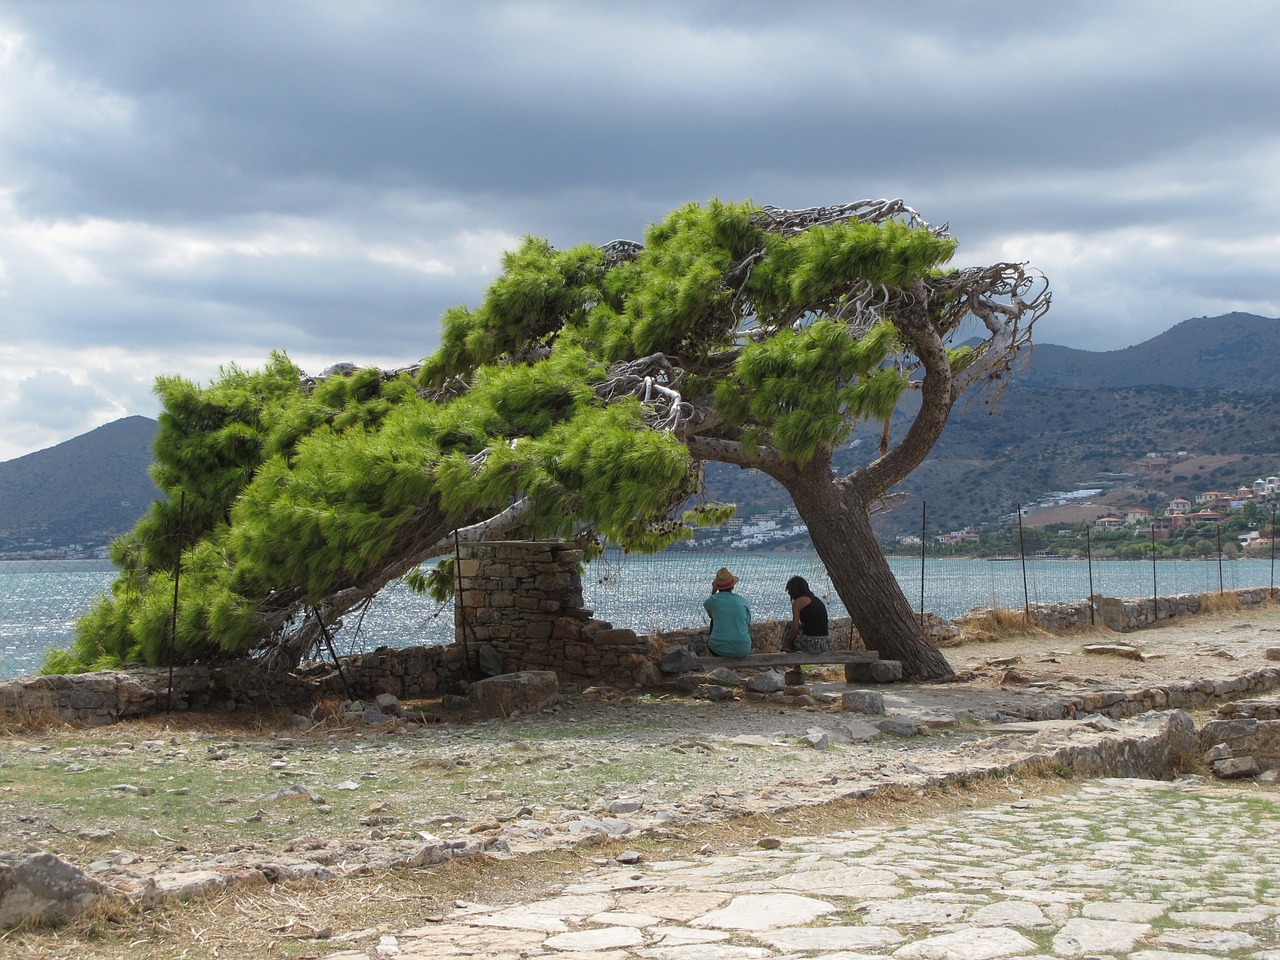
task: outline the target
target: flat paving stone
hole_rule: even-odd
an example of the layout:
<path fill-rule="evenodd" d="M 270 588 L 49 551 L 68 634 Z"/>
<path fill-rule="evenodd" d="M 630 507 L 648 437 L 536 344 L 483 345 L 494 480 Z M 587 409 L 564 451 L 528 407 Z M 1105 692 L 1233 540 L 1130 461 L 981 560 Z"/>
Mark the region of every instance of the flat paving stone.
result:
<path fill-rule="evenodd" d="M 970 923 L 979 926 L 1004 926 L 1018 928 L 1038 928 L 1048 926 L 1052 923 L 1038 905 L 1026 901 L 1007 900 L 989 904 L 972 911 L 967 918 Z"/>
<path fill-rule="evenodd" d="M 1175 911 L 1170 913 L 1170 918 L 1184 924 L 1224 929 L 1229 929 L 1245 924 L 1262 923 L 1268 919 L 1268 911 Z"/>
<path fill-rule="evenodd" d="M 748 895 L 734 898 L 726 907 L 711 912 L 692 921 L 691 926 L 739 930 L 764 930 L 806 923 L 820 916 L 837 910 L 832 904 L 811 898 L 786 893 L 770 895 Z"/>
<path fill-rule="evenodd" d="M 938 925 L 955 922 L 964 919 L 970 908 L 964 904 L 937 902 L 911 898 L 905 898 L 901 900 L 879 901 L 862 904 L 862 913 L 868 923 L 901 926 Z"/>
<path fill-rule="evenodd" d="M 1157 902 L 1116 901 L 1112 902 L 1100 902 L 1083 904 L 1082 916 L 1090 919 L 1109 920 L 1144 923 L 1153 921 L 1164 915 L 1168 908 L 1167 904 Z"/>
<path fill-rule="evenodd" d="M 1082 918 L 1075 918 L 1067 922 L 1052 939 L 1054 952 L 1066 957 L 1100 954 L 1126 953 L 1134 949 L 1135 944 L 1152 930 L 1150 924 Z"/>
<path fill-rule="evenodd" d="M 659 918 L 646 914 L 631 913 L 618 911 L 605 911 L 587 918 L 592 922 L 604 925 L 629 926 L 640 928 L 647 928 L 655 926 L 660 922 Z"/>
<path fill-rule="evenodd" d="M 536 932 L 505 930 L 479 930 L 472 926 L 460 924 L 442 924 L 408 931 L 397 936 L 397 941 L 404 957 L 437 957 L 442 958 L 484 956 L 488 957 L 509 956 L 518 957 L 524 952 L 540 948 L 546 936 Z"/>
<path fill-rule="evenodd" d="M 561 933 L 544 940 L 544 947 L 559 951 L 593 951 L 634 946 L 644 942 L 644 934 L 638 929 L 628 926 L 612 926 Z"/>
<path fill-rule="evenodd" d="M 889 926 L 832 926 L 785 928 L 757 934 L 755 938 L 777 949 L 788 952 L 797 952 L 823 950 L 865 951 L 876 948 L 899 944 L 906 939 L 905 935 Z"/>
<path fill-rule="evenodd" d="M 1166 931 L 1157 938 L 1158 943 L 1198 950 L 1207 950 L 1224 953 L 1252 949 L 1259 945 L 1258 939 L 1247 932 L 1227 930 L 1182 929 Z"/>
<path fill-rule="evenodd" d="M 730 899 L 730 895 L 718 892 L 681 892 L 659 891 L 651 893 L 627 892 L 616 897 L 616 905 L 618 909 L 648 914 L 667 921 L 687 921 L 716 909 Z"/>
<path fill-rule="evenodd" d="M 898 896 L 903 892 L 902 887 L 895 884 L 896 876 L 888 871 L 849 866 L 837 866 L 824 869 L 814 869 L 785 874 L 770 881 L 777 888 L 804 893 L 855 896 L 861 899 L 872 899 Z"/>
<path fill-rule="evenodd" d="M 765 960 L 774 956 L 767 948 L 748 946 L 717 944 L 703 944 L 686 946 L 658 947 L 638 951 L 635 955 L 643 960 Z"/>
<path fill-rule="evenodd" d="M 672 927 L 656 926 L 648 930 L 650 936 L 656 939 L 658 943 L 664 946 L 713 943 L 729 939 L 731 935 L 728 931 L 714 930 L 699 930 L 686 927 Z"/>
<path fill-rule="evenodd" d="M 1004 928 L 972 928 L 924 938 L 906 945 L 894 952 L 895 960 L 995 960 L 1006 957 L 1021 956 L 1035 951 L 1035 943 L 1015 930 Z"/>

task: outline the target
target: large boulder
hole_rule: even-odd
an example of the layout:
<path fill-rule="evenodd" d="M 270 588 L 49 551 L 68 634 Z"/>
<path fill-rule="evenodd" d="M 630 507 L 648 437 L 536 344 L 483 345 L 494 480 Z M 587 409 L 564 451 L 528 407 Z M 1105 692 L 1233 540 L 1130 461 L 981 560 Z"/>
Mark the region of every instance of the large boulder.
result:
<path fill-rule="evenodd" d="M 477 681 L 472 687 L 472 695 L 479 715 L 484 718 L 505 718 L 517 712 L 528 713 L 537 711 L 553 704 L 558 695 L 558 680 L 554 671 L 543 671 L 531 670 L 498 675 Z"/>
<path fill-rule="evenodd" d="M 782 691 L 786 685 L 784 675 L 775 669 L 770 669 L 747 679 L 744 684 L 745 688 L 750 691 L 760 693 L 773 693 Z"/>
<path fill-rule="evenodd" d="M 0 930 L 26 922 L 47 923 L 73 917 L 89 909 L 109 893 L 108 888 L 90 877 L 78 868 L 49 853 L 28 854 L 0 853 Z"/>
<path fill-rule="evenodd" d="M 682 674 L 695 670 L 699 665 L 697 654 L 688 646 L 683 644 L 670 647 L 663 656 L 659 665 L 661 672 Z"/>
<path fill-rule="evenodd" d="M 505 672 L 504 658 L 500 650 L 491 643 L 483 643 L 478 648 L 476 654 L 478 671 L 485 677 L 491 677 L 501 675 Z"/>
<path fill-rule="evenodd" d="M 901 662 L 893 660 L 879 660 L 860 663 L 855 662 L 845 664 L 845 677 L 847 683 L 891 683 L 900 682 L 903 678 Z"/>

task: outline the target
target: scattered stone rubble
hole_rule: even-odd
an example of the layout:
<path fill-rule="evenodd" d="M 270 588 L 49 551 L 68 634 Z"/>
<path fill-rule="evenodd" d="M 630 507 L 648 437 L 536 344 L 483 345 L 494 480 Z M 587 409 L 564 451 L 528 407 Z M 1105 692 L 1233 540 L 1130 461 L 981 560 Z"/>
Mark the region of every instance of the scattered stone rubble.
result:
<path fill-rule="evenodd" d="M 108 888 L 78 868 L 49 853 L 0 853 L 0 930 L 33 920 L 40 921 L 74 917 L 84 912 L 110 893 Z"/>
<path fill-rule="evenodd" d="M 1253 777 L 1269 771 L 1271 780 L 1276 779 L 1276 771 L 1280 766 L 1280 699 L 1273 698 L 1245 701 L 1234 701 L 1219 706 L 1216 719 L 1207 723 L 1201 728 L 1199 745 L 1216 776 L 1225 779 Z"/>
<path fill-rule="evenodd" d="M 0 856 L 0 914 L 9 925 L 23 921 L 46 922 L 81 912 L 106 897 L 146 906 L 165 899 L 183 899 L 228 889 L 298 879 L 324 880 L 402 867 L 426 867 L 460 857 L 519 855 L 555 847 L 591 845 L 610 838 L 671 832 L 689 824 L 767 809 L 775 813 L 849 797 L 866 797 L 888 787 L 925 787 L 957 777 L 1002 776 L 1047 766 L 1068 767 L 1082 776 L 1169 777 L 1197 739 L 1190 716 L 1180 711 L 1167 711 L 1120 723 L 1096 716 L 1080 722 L 1004 725 L 953 749 L 920 754 L 891 768 L 806 780 L 773 788 L 769 795 L 716 791 L 695 804 L 651 809 L 643 797 L 622 796 L 554 814 L 516 803 L 508 815 L 442 824 L 454 830 L 451 836 L 401 830 L 395 816 L 371 812 L 364 822 L 372 828 L 367 837 L 336 840 L 303 835 L 274 851 L 249 842 L 214 856 L 193 857 L 177 863 L 154 863 L 126 850 L 116 850 L 82 869 L 48 854 Z M 904 715 L 880 718 L 878 723 L 837 722 L 838 713 L 819 716 L 798 739 L 809 750 L 829 752 L 835 744 L 888 737 L 931 736 L 957 725 L 953 718 Z M 324 806 L 325 796 L 304 784 L 294 784 L 260 800 L 263 805 L 295 803 Z M 727 741 L 735 749 L 795 749 L 774 737 L 744 734 Z"/>

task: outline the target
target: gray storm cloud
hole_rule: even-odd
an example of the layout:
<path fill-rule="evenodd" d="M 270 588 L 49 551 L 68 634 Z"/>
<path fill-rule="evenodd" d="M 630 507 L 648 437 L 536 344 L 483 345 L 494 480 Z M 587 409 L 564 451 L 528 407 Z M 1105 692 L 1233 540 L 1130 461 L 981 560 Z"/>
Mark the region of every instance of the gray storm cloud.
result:
<path fill-rule="evenodd" d="M 1280 16 L 1271 4 L 934 2 L 892 5 L 667 2 L 628 7 L 588 3 L 320 3 L 18 2 L 0 13 L 0 358 L 16 375 L 0 382 L 0 460 L 57 442 L 119 415 L 155 412 L 148 385 L 161 372 L 208 380 L 223 362 L 257 365 L 279 348 L 310 369 L 341 359 L 397 365 L 433 350 L 443 309 L 480 298 L 505 249 L 532 233 L 561 245 L 634 237 L 676 205 L 713 196 L 794 206 L 899 195 L 934 222 L 949 221 L 961 243 L 957 264 L 1010 258 L 1036 263 L 1055 285 L 1054 311 L 1039 324 L 1037 340 L 1105 351 L 1140 342 L 1189 317 L 1239 310 L 1279 314 L 1280 111 L 1273 41 Z M 34 391 L 56 385 L 66 404 L 33 403 Z"/>

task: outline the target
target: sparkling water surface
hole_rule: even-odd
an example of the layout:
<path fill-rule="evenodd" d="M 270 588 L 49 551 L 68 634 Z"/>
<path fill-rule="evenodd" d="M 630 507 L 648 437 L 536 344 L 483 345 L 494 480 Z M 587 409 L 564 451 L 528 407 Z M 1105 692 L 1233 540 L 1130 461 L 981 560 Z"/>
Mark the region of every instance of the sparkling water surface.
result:
<path fill-rule="evenodd" d="M 1271 559 L 1184 561 L 1105 561 L 1061 560 L 998 561 L 926 559 L 922 599 L 920 559 L 896 557 L 889 562 L 910 604 L 950 619 L 979 605 L 1019 609 L 1026 602 L 1072 601 L 1094 594 L 1131 598 L 1275 585 L 1275 564 Z M 654 556 L 626 556 L 611 552 L 588 565 L 583 576 L 584 603 L 599 618 L 641 633 L 706 624 L 702 603 L 718 568 L 725 565 L 741 580 L 736 590 L 748 600 L 755 619 L 790 619 L 790 604 L 783 585 L 792 574 L 804 576 L 836 617 L 845 613 L 816 554 L 789 552 L 712 554 L 676 548 Z M 0 678 L 35 673 L 49 649 L 69 646 L 76 621 L 110 585 L 115 572 L 106 561 L 0 561 Z M 383 590 L 363 616 L 349 616 L 333 639 L 339 655 L 372 648 L 451 643 L 454 633 L 452 604 L 441 605 L 396 583 Z"/>

